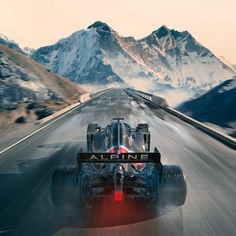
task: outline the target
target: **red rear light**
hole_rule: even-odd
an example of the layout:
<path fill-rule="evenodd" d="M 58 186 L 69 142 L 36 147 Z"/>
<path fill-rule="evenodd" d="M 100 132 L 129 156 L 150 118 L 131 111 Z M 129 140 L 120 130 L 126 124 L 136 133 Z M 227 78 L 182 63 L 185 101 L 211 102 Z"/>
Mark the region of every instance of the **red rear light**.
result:
<path fill-rule="evenodd" d="M 121 192 L 115 192 L 114 198 L 116 199 L 114 200 L 118 202 L 123 200 L 123 193 Z"/>
<path fill-rule="evenodd" d="M 115 153 L 120 154 L 127 153 L 131 152 L 124 146 L 117 146 L 119 147 L 115 146 L 117 147 L 112 147 L 107 151 L 110 153 Z"/>

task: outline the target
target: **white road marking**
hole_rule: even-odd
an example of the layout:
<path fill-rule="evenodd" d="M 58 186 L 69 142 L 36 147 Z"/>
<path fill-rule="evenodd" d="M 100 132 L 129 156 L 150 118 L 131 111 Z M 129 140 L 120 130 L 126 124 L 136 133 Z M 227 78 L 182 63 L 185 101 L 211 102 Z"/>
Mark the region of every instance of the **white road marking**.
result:
<path fill-rule="evenodd" d="M 0 230 L 0 234 L 2 234 L 13 231 L 12 229 L 8 230 Z"/>
<path fill-rule="evenodd" d="M 97 96 L 92 97 L 92 98 L 87 101 L 80 104 L 71 110 L 60 116 L 54 120 L 50 122 L 44 126 L 35 131 L 28 135 L 24 137 L 18 141 L 0 151 L 0 155 L 4 153 L 15 146 L 22 142 L 31 137 L 35 134 L 46 128 L 52 124 L 53 123 L 66 116 L 75 110 L 79 107 L 89 102 L 95 98 L 99 96 L 100 96 L 106 92 L 108 92 L 106 91 L 102 93 L 101 93 Z"/>
<path fill-rule="evenodd" d="M 86 104 L 91 101 L 107 92 L 111 90 L 113 88 L 109 88 L 111 89 L 108 89 L 103 92 L 102 92 L 88 100 L 82 103 L 81 103 L 77 106 L 71 110 L 60 116 L 54 120 L 50 122 L 44 126 L 35 131 L 19 140 L 19 141 L 16 142 L 6 148 L 5 148 L 2 150 L 0 150 L 0 155 L 4 153 L 15 146 L 29 138 L 35 134 L 39 132 L 49 126 L 53 123 L 66 116 L 75 110 L 79 107 L 85 104 Z"/>
<path fill-rule="evenodd" d="M 69 114 L 82 105 L 86 104 L 85 103 L 81 103 L 83 104 L 80 104 L 71 110 L 60 116 L 54 120 L 50 122 L 44 126 L 35 131 L 19 140 L 6 148 L 0 151 L 0 155 L 7 151 L 8 150 L 17 145 L 25 140 L 29 138 L 35 134 L 39 132 L 49 126 L 53 123 L 64 117 Z"/>

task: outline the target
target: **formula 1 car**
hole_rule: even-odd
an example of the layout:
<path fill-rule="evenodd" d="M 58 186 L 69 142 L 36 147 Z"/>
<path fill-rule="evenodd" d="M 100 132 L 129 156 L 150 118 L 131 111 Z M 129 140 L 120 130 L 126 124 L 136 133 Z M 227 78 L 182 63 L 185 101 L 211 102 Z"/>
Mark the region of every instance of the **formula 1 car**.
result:
<path fill-rule="evenodd" d="M 161 206 L 171 205 L 180 206 L 184 204 L 186 197 L 186 182 L 182 171 L 180 167 L 175 165 L 162 165 L 161 160 L 161 155 L 156 147 L 153 152 L 150 152 L 150 134 L 148 124 L 144 123 L 138 124 L 136 128 L 132 129 L 127 123 L 125 123 L 123 118 L 114 118 L 112 122 L 105 128 L 101 128 L 98 124 L 92 123 L 88 125 L 87 132 L 87 153 L 78 153 L 76 166 L 60 166 L 55 170 L 52 178 L 51 191 L 52 200 L 55 205 L 60 206 L 68 204 L 77 205 L 92 205 L 93 201 L 103 198 L 118 202 L 141 201 L 148 205 L 153 204 Z"/>

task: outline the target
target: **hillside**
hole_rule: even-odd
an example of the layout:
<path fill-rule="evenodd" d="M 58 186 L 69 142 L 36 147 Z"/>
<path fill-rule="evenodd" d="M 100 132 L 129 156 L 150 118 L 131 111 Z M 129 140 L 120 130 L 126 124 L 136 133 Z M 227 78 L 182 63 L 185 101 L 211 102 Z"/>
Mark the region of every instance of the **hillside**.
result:
<path fill-rule="evenodd" d="M 236 76 L 233 79 L 225 81 L 211 90 L 205 94 L 196 99 L 186 102 L 177 107 L 178 110 L 200 121 L 214 124 L 222 128 L 227 130 L 225 131 L 236 138 Z"/>
<path fill-rule="evenodd" d="M 50 72 L 44 67 L 33 60 L 14 50 L 1 45 L 0 46 L 0 108 L 1 112 L 0 115 L 2 118 L 0 122 L 0 126 L 6 123 L 11 123 L 16 117 L 14 114 L 11 120 L 11 114 L 16 113 L 20 110 L 26 114 L 31 113 L 36 110 L 45 110 L 50 109 L 50 113 L 67 105 L 75 102 L 79 100 L 80 95 L 84 93 L 85 91 L 75 84 L 61 77 Z M 5 117 L 6 112 L 10 118 Z"/>

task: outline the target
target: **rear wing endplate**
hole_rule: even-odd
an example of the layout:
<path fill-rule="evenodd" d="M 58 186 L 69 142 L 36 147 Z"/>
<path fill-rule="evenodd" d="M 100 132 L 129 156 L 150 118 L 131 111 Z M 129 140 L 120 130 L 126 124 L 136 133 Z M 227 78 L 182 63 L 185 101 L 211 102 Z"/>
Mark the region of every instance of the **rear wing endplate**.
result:
<path fill-rule="evenodd" d="M 120 154 L 112 153 L 78 153 L 77 158 L 78 163 L 159 163 L 160 161 L 161 156 L 159 152 L 154 152 L 152 153 L 124 153 Z"/>

